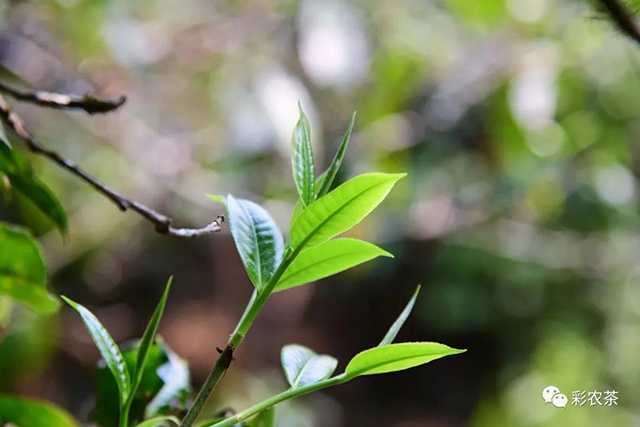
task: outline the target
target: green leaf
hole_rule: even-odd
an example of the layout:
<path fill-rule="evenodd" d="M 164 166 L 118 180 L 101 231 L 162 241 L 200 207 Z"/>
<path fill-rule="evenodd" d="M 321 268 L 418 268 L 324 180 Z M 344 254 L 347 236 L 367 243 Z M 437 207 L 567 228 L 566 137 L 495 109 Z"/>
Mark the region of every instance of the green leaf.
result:
<path fill-rule="evenodd" d="M 307 246 L 313 246 L 324 242 L 356 225 L 370 213 L 377 205 L 381 203 L 398 180 L 402 178 L 407 174 L 395 174 L 371 173 L 358 176 L 346 182 L 313 203 L 304 210 L 292 226 L 291 235 L 291 247 L 295 249 Z"/>
<path fill-rule="evenodd" d="M 380 256 L 393 257 L 393 255 L 370 243 L 361 240 L 346 238 L 329 241 L 302 251 L 287 269 L 276 286 L 274 291 L 280 291 L 318 280 L 338 273 Z"/>
<path fill-rule="evenodd" d="M 304 206 L 308 206 L 314 201 L 316 196 L 315 187 L 315 169 L 313 153 L 311 144 L 309 122 L 300 105 L 299 107 L 300 113 L 299 119 L 294 129 L 291 141 L 292 149 L 292 167 L 295 185 L 298 191 L 301 200 Z"/>
<path fill-rule="evenodd" d="M 319 382 L 331 376 L 337 366 L 338 361 L 333 357 L 326 355 L 318 355 L 307 347 L 295 344 L 291 344 L 283 347 L 281 354 L 281 361 L 286 378 L 293 389 L 302 387 Z"/>
<path fill-rule="evenodd" d="M 174 416 L 159 416 L 145 421 L 137 425 L 136 427 L 155 427 L 161 424 L 161 423 L 165 423 L 170 422 L 178 426 L 180 425 L 180 420 Z"/>
<path fill-rule="evenodd" d="M 316 198 L 321 198 L 328 192 L 339 169 L 344 158 L 349 141 L 355 122 L 356 112 L 354 112 L 349 126 L 341 144 L 330 165 L 324 173 L 324 178 L 319 186 L 316 184 L 316 188 L 318 188 Z"/>
<path fill-rule="evenodd" d="M 187 400 L 191 392 L 191 381 L 189 368 L 187 362 L 181 358 L 166 345 L 162 343 L 161 348 L 168 358 L 167 362 L 160 366 L 157 370 L 157 374 L 162 380 L 165 383 L 159 391 L 148 404 L 145 411 L 145 417 L 150 418 L 172 407 L 176 407 L 180 409 L 186 409 Z"/>
<path fill-rule="evenodd" d="M 290 228 L 295 222 L 299 216 L 305 208 L 305 207 L 301 201 L 302 200 L 298 200 L 295 205 L 291 216 L 290 223 Z M 316 179 L 315 184 L 316 188 L 318 188 L 324 179 L 326 175 L 327 171 L 325 171 Z M 216 200 L 214 199 L 212 198 L 212 200 Z"/>
<path fill-rule="evenodd" d="M 61 297 L 79 313 L 95 344 L 116 381 L 118 386 L 120 407 L 122 408 L 131 391 L 131 382 L 129 372 L 121 352 L 118 347 L 104 327 L 94 315 L 87 309 L 83 306 L 63 296 Z"/>
<path fill-rule="evenodd" d="M 248 427 L 275 427 L 275 405 L 261 412 L 252 420 L 245 425 Z"/>
<path fill-rule="evenodd" d="M 9 226 L 0 222 L 0 294 L 4 294 L 25 304 L 40 314 L 51 314 L 57 312 L 60 306 L 59 300 L 48 293 L 46 287 L 47 274 L 42 255 L 38 246 L 29 233 L 21 229 Z"/>
<path fill-rule="evenodd" d="M 392 344 L 363 351 L 355 356 L 349 363 L 345 371 L 347 377 L 352 378 L 359 376 L 385 373 L 401 371 L 427 363 L 445 356 L 462 353 L 466 351 L 452 348 L 442 344 L 430 342 L 417 342 L 415 343 L 408 343 Z"/>
<path fill-rule="evenodd" d="M 61 232 L 66 233 L 68 227 L 67 218 L 61 204 L 55 195 L 34 173 L 27 160 L 17 152 L 11 148 L 9 144 L 0 139 L 0 171 L 6 175 L 14 189 L 18 191 L 31 201 L 38 209 L 54 223 Z"/>
<path fill-rule="evenodd" d="M 225 200 L 231 232 L 241 259 L 253 284 L 260 290 L 268 282 L 282 260 L 284 249 L 284 242 L 278 226 L 268 212 L 258 205 L 248 200 L 234 198 L 232 195 L 228 195 Z"/>
<path fill-rule="evenodd" d="M 115 379 L 105 361 L 101 359 L 98 364 L 96 391 L 96 406 L 89 416 L 93 423 L 103 427 L 119 427 L 119 419 L 113 415 L 118 413 L 120 405 L 118 387 Z M 129 420 L 132 422 L 145 420 L 144 413 L 145 407 L 151 399 L 161 388 L 163 383 L 156 372 L 159 366 L 165 363 L 167 359 L 159 345 L 153 345 L 148 352 L 146 363 L 141 381 L 136 391 L 130 394 L 134 396 L 129 413 Z M 140 340 L 133 340 L 123 343 L 120 348 L 129 373 L 135 371 Z"/>
<path fill-rule="evenodd" d="M 130 411 L 130 422 L 140 421 L 162 415 L 181 415 L 186 407 L 187 399 L 191 392 L 189 369 L 185 362 L 181 359 L 163 342 L 161 338 L 157 336 L 156 343 L 150 347 L 140 383 L 134 395 Z M 105 363 L 101 361 L 97 374 L 96 405 L 90 416 L 92 422 L 102 427 L 118 427 L 118 418 L 112 415 L 119 410 L 118 389 L 114 378 Z M 137 361 L 138 349 L 140 345 L 140 340 L 132 340 L 121 345 L 121 350 L 129 372 L 134 372 Z"/>
<path fill-rule="evenodd" d="M 142 379 L 143 374 L 149 351 L 155 340 L 159 324 L 162 317 L 172 282 L 172 278 L 170 278 L 167 283 L 163 294 L 153 314 L 141 339 L 137 349 L 136 366 L 134 371 L 134 375 L 132 383 L 132 392 L 129 399 L 133 399 L 136 391 Z"/>
<path fill-rule="evenodd" d="M 79 427 L 80 425 L 73 417 L 64 410 L 52 404 L 37 400 L 5 395 L 0 395 L 0 426 L 5 424 L 21 427 Z"/>
<path fill-rule="evenodd" d="M 379 344 L 378 347 L 385 346 L 391 344 L 404 324 L 411 312 L 414 306 L 422 286 L 418 285 L 412 297 L 404 309 L 396 320 L 392 325 L 385 336 Z"/>

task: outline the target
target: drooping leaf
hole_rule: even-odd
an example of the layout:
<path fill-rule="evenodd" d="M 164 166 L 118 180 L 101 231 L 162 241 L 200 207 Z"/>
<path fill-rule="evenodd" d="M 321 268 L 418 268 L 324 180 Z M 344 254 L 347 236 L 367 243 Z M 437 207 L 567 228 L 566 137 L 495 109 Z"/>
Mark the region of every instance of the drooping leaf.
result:
<path fill-rule="evenodd" d="M 181 358 L 166 345 L 162 343 L 161 348 L 167 357 L 167 362 L 158 367 L 157 374 L 162 380 L 164 384 L 159 391 L 148 404 L 145 411 L 145 417 L 149 418 L 164 412 L 173 407 L 179 410 L 185 409 L 187 404 L 187 400 L 192 390 L 190 372 L 187 362 Z"/>
<path fill-rule="evenodd" d="M 131 404 L 130 415 L 130 422 L 140 421 L 162 415 L 181 415 L 186 407 L 186 401 L 191 392 L 189 372 L 187 365 L 158 337 L 155 344 L 150 347 L 142 377 Z M 101 361 L 97 377 L 96 406 L 91 414 L 91 421 L 102 427 L 118 427 L 118 419 L 112 415 L 117 412 L 119 407 L 117 386 L 114 379 L 105 363 Z M 136 364 L 140 340 L 132 340 L 121 346 L 124 359 L 130 372 L 134 371 Z M 177 386 L 180 382 L 182 387 Z"/>
<path fill-rule="evenodd" d="M 292 152 L 292 166 L 294 181 L 302 202 L 304 206 L 308 206 L 314 201 L 316 196 L 315 183 L 315 168 L 313 152 L 311 144 L 309 122 L 301 107 L 299 107 L 300 113 L 299 119 L 294 129 L 291 140 Z"/>
<path fill-rule="evenodd" d="M 246 423 L 246 427 L 275 427 L 275 407 L 273 406 L 261 412 L 252 420 Z"/>
<path fill-rule="evenodd" d="M 38 400 L 6 395 L 0 395 L 0 426 L 4 424 L 21 427 L 79 427 L 80 425 L 73 417 L 64 410 L 52 404 Z"/>
<path fill-rule="evenodd" d="M 287 269 L 276 286 L 275 291 L 284 290 L 328 277 L 380 256 L 393 257 L 391 254 L 372 244 L 361 240 L 345 238 L 325 242 L 302 251 Z"/>
<path fill-rule="evenodd" d="M 358 176 L 346 182 L 308 206 L 299 216 L 292 227 L 290 240 L 292 248 L 307 247 L 322 243 L 351 228 L 367 216 L 377 205 L 381 203 L 398 180 L 402 178 L 407 174 L 395 174 L 371 173 Z"/>
<path fill-rule="evenodd" d="M 414 306 L 420 291 L 420 285 L 418 285 L 412 297 L 399 316 L 396 320 L 392 325 L 385 336 L 382 340 L 378 345 L 378 347 L 385 346 L 391 344 L 406 321 L 410 314 Z"/>
<path fill-rule="evenodd" d="M 255 203 L 242 199 L 236 199 L 231 194 L 224 199 L 228 214 L 231 233 L 244 266 L 253 284 L 260 290 L 267 283 L 281 262 L 284 251 L 284 242 L 279 228 L 267 211 Z M 219 200 L 214 196 L 209 196 L 213 200 Z"/>
<path fill-rule="evenodd" d="M 174 416 L 161 416 L 146 420 L 135 427 L 155 427 L 161 425 L 166 425 L 170 422 L 178 426 L 180 425 L 180 420 Z"/>
<path fill-rule="evenodd" d="M 129 399 L 133 399 L 133 395 L 136 391 L 142 379 L 143 374 L 149 351 L 155 340 L 159 324 L 162 317 L 172 282 L 172 278 L 170 278 L 167 283 L 163 294 L 153 314 L 141 339 L 137 349 L 136 365 L 133 376 L 132 387 L 132 393 Z"/>
<path fill-rule="evenodd" d="M 365 375 L 370 375 L 400 371 L 421 365 L 446 356 L 462 353 L 466 351 L 452 348 L 442 344 L 430 342 L 417 342 L 415 343 L 409 343 L 391 344 L 366 350 L 356 355 L 349 363 L 345 371 L 346 375 L 350 378 Z"/>
<path fill-rule="evenodd" d="M 47 217 L 52 221 L 61 232 L 66 233 L 68 225 L 66 215 L 60 202 L 51 190 L 36 176 L 27 160 L 17 152 L 11 148 L 9 144 L 0 140 L 0 172 L 4 173 L 14 189 L 24 195 L 28 199 Z"/>
<path fill-rule="evenodd" d="M 61 297 L 79 313 L 95 344 L 116 381 L 118 385 L 120 408 L 127 399 L 131 390 L 131 383 L 129 371 L 121 352 L 117 345 L 104 327 L 94 315 L 87 309 L 83 306 L 63 296 Z"/>
<path fill-rule="evenodd" d="M 316 198 L 321 198 L 328 192 L 339 169 L 344 158 L 351 134 L 355 123 L 356 113 L 354 112 L 349 126 L 340 146 L 327 170 L 323 173 L 324 177 L 319 186 L 316 182 L 317 193 Z"/>
<path fill-rule="evenodd" d="M 51 314 L 57 312 L 60 306 L 59 300 L 48 293 L 46 287 L 46 268 L 39 247 L 28 232 L 23 230 L 0 222 L 0 294 L 8 295 L 12 298 L 25 304 L 40 314 Z"/>
<path fill-rule="evenodd" d="M 295 344 L 291 344 L 283 347 L 281 354 L 281 360 L 284 372 L 287 379 L 293 389 L 309 385 L 325 379 L 331 376 L 337 366 L 338 361 L 333 357 L 326 355 L 319 355 L 306 347 Z"/>

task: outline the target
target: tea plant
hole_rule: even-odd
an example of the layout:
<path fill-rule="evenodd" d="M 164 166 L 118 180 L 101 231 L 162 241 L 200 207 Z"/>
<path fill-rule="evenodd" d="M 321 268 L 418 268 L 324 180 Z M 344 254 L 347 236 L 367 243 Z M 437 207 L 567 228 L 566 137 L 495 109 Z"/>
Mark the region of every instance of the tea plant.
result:
<path fill-rule="evenodd" d="M 355 120 L 355 114 L 337 152 L 326 171 L 317 178 L 307 116 L 300 107 L 300 114 L 291 139 L 293 176 L 299 199 L 291 217 L 289 238 L 286 243 L 275 221 L 266 210 L 254 202 L 229 195 L 224 197 L 213 195 L 208 198 L 224 205 L 227 212 L 232 237 L 247 274 L 255 289 L 241 318 L 211 372 L 185 416 L 179 418 L 190 389 L 188 371 L 180 359 L 157 338 L 156 334 L 171 286 L 171 279 L 142 337 L 130 350 L 121 350 L 95 316 L 82 305 L 63 297 L 80 315 L 103 359 L 109 376 L 101 384 L 111 392 L 98 391 L 98 405 L 92 416 L 95 422 L 105 427 L 150 427 L 165 423 L 189 427 L 203 417 L 198 427 L 259 426 L 266 427 L 275 425 L 275 406 L 282 402 L 318 390 L 347 382 L 361 376 L 395 372 L 418 366 L 442 357 L 464 352 L 442 344 L 427 342 L 392 343 L 412 310 L 419 293 L 419 287 L 378 346 L 361 352 L 351 359 L 342 373 L 333 375 L 339 363 L 333 356 L 319 354 L 299 343 L 283 346 L 281 357 L 284 374 L 290 386 L 287 390 L 237 413 L 211 417 L 202 414 L 205 404 L 232 363 L 234 353 L 242 343 L 262 308 L 272 294 L 325 278 L 381 256 L 392 257 L 388 252 L 368 242 L 350 238 L 335 238 L 357 224 L 382 202 L 394 186 L 406 174 L 367 173 L 353 178 L 333 189 L 332 184 L 344 157 Z M 26 426 L 73 426 L 78 424 L 62 411 L 38 402 L 22 400 L 16 406 L 10 403 L 11 397 L 0 397 L 0 420 Z M 167 369 L 173 369 L 173 375 L 166 376 L 162 385 L 151 385 L 157 378 L 156 371 L 162 362 L 160 355 L 165 355 Z M 41 310 L 54 308 L 55 300 L 43 291 Z M 13 259 L 11 255 L 0 252 L 0 270 Z M 26 412 L 40 416 L 39 421 L 25 420 Z"/>

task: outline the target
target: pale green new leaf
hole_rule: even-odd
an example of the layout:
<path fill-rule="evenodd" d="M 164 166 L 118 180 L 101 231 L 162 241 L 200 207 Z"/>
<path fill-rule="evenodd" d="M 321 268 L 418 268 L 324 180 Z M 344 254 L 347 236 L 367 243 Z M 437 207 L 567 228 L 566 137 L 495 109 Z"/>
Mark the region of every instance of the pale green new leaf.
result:
<path fill-rule="evenodd" d="M 6 395 L 0 395 L 0 424 L 4 424 L 22 427 L 79 427 L 80 423 L 64 410 L 52 404 L 38 400 Z"/>
<path fill-rule="evenodd" d="M 430 342 L 416 342 L 414 343 L 407 343 L 391 344 L 366 350 L 356 355 L 349 363 L 346 368 L 345 373 L 349 378 L 365 375 L 379 374 L 400 371 L 421 365 L 446 356 L 462 353 L 466 351 L 452 348 L 442 344 Z"/>
<path fill-rule="evenodd" d="M 80 315 L 95 344 L 115 379 L 119 390 L 119 399 L 121 407 L 127 399 L 131 391 L 131 384 L 129 372 L 121 352 L 117 345 L 104 327 L 94 315 L 87 309 L 83 306 L 63 296 L 61 297 L 77 311 Z"/>
<path fill-rule="evenodd" d="M 150 320 L 137 348 L 136 362 L 136 366 L 132 384 L 130 398 L 132 399 L 142 378 L 149 351 L 155 340 L 157 332 L 164 310 L 170 289 L 171 288 L 172 278 L 170 278 L 167 283 L 163 294 Z"/>
<path fill-rule="evenodd" d="M 0 222 L 0 294 L 6 295 L 28 306 L 40 314 L 51 314 L 58 311 L 60 304 L 59 300 L 48 293 L 46 287 L 47 275 L 45 265 L 39 247 L 29 233 L 19 228 L 9 226 Z"/>
<path fill-rule="evenodd" d="M 255 203 L 242 199 L 236 199 L 230 194 L 224 199 L 229 218 L 230 229 L 241 259 L 252 282 L 260 290 L 269 280 L 281 262 L 284 251 L 284 242 L 279 228 L 267 211 Z"/>
<path fill-rule="evenodd" d="M 377 206 L 381 203 L 398 180 L 402 178 L 407 174 L 368 173 L 358 176 L 344 183 L 307 207 L 299 216 L 292 227 L 290 240 L 292 249 L 320 244 L 351 228 L 362 220 Z"/>
<path fill-rule="evenodd" d="M 154 427 L 170 422 L 178 426 L 180 425 L 180 420 L 174 416 L 160 416 L 144 421 L 135 427 Z"/>
<path fill-rule="evenodd" d="M 346 270 L 380 256 L 393 257 L 393 255 L 370 243 L 361 240 L 346 238 L 329 241 L 302 251 L 287 269 L 276 286 L 274 291 L 280 291 L 322 279 Z"/>
<path fill-rule="evenodd" d="M 315 171 L 314 158 L 311 144 L 309 122 L 300 105 L 300 114 L 299 119 L 294 129 L 291 140 L 292 152 L 292 168 L 295 185 L 298 191 L 301 200 L 304 206 L 308 206 L 314 201 L 316 196 L 315 185 Z"/>
<path fill-rule="evenodd" d="M 339 169 L 344 158 L 350 137 L 355 123 L 356 113 L 354 112 L 349 126 L 340 146 L 327 170 L 323 173 L 324 175 L 320 185 L 316 184 L 316 188 L 318 188 L 316 198 L 320 198 L 328 192 Z"/>
<path fill-rule="evenodd" d="M 385 336 L 379 344 L 378 347 L 385 346 L 391 344 L 395 338 L 409 316 L 414 306 L 420 291 L 421 287 L 418 285 L 412 297 L 404 309 L 396 320 L 392 325 Z"/>
<path fill-rule="evenodd" d="M 319 382 L 331 376 L 337 366 L 338 361 L 333 357 L 326 355 L 319 355 L 306 347 L 295 344 L 291 344 L 283 347 L 281 354 L 281 361 L 287 380 L 293 389 L 302 387 Z"/>

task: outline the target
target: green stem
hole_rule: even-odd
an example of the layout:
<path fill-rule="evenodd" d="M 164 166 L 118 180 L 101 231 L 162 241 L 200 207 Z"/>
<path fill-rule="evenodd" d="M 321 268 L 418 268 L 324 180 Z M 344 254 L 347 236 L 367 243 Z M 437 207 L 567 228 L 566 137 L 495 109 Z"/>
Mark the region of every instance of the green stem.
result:
<path fill-rule="evenodd" d="M 285 271 L 301 251 L 304 245 L 300 245 L 294 250 L 288 249 L 285 253 L 282 261 L 265 287 L 259 291 L 255 291 L 245 310 L 243 315 L 231 336 L 226 346 L 197 396 L 192 406 L 183 420 L 180 427 L 188 427 L 192 426 L 219 382 L 226 372 L 230 365 L 233 359 L 233 354 L 241 344 L 254 321 Z"/>
<path fill-rule="evenodd" d="M 245 410 L 222 421 L 202 424 L 198 427 L 230 427 L 255 415 L 277 404 L 287 400 L 295 398 L 308 393 L 332 386 L 341 384 L 353 378 L 344 373 L 335 377 L 318 382 L 307 386 L 294 389 L 289 389 L 281 393 L 259 403 Z"/>
<path fill-rule="evenodd" d="M 128 427 L 128 420 L 129 416 L 130 402 L 128 398 L 127 400 L 120 410 L 120 414 L 119 427 Z"/>

